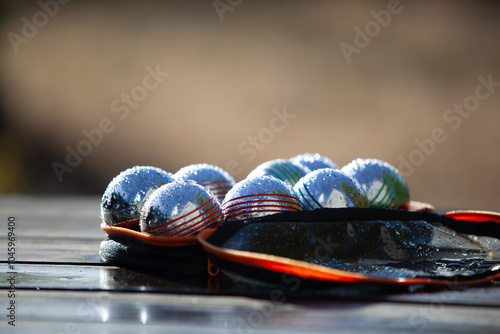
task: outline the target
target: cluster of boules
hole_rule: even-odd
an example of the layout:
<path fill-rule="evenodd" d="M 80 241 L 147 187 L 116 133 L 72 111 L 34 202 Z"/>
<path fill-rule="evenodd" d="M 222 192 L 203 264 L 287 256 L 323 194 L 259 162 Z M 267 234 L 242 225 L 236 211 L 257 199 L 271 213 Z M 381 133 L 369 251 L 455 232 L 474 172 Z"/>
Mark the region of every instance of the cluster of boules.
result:
<path fill-rule="evenodd" d="M 341 168 L 329 158 L 318 153 L 303 153 L 287 159 L 276 159 L 264 162 L 251 171 L 246 178 L 236 183 L 231 175 L 220 167 L 208 164 L 195 164 L 184 167 L 173 174 L 156 167 L 146 166 L 135 166 L 124 171 L 114 178 L 108 186 L 102 198 L 101 207 L 101 216 L 104 222 L 111 226 L 122 226 L 128 222 L 136 222 L 140 231 L 154 236 L 177 237 L 193 235 L 206 228 L 218 226 L 226 220 L 243 220 L 286 211 L 312 210 L 324 208 L 371 207 L 395 209 L 409 201 L 408 187 L 400 172 L 389 163 L 376 159 L 356 159 Z"/>
<path fill-rule="evenodd" d="M 151 235 L 169 237 L 181 237 L 193 235 L 202 230 L 209 227 L 216 227 L 222 223 L 224 219 L 219 200 L 224 198 L 226 193 L 235 183 L 234 179 L 226 172 L 217 166 L 206 164 L 194 164 L 183 168 L 174 174 L 167 172 L 156 167 L 146 166 L 136 166 L 123 171 L 111 181 L 103 195 L 101 203 L 101 217 L 105 224 L 112 226 L 128 227 L 128 222 L 136 223 L 129 225 L 138 226 L 140 231 Z"/>

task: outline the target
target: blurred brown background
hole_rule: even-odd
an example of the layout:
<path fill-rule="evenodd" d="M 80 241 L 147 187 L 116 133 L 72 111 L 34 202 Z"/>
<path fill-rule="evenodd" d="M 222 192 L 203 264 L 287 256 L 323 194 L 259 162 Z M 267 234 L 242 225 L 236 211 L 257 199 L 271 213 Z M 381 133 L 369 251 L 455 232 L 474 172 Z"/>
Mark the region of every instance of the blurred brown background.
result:
<path fill-rule="evenodd" d="M 37 2 L 5 1 L 1 3 L 0 93 L 1 113 L 0 155 L 1 163 L 0 192 L 8 193 L 53 194 L 101 194 L 110 180 L 119 172 L 134 165 L 154 165 L 173 172 L 186 165 L 205 161 L 229 170 L 238 181 L 259 164 L 273 158 L 287 158 L 302 152 L 320 152 L 342 166 L 358 157 L 381 158 L 399 168 L 404 160 L 412 164 L 405 173 L 413 198 L 447 208 L 500 209 L 500 130 L 500 87 L 480 88 L 484 100 L 474 99 L 480 76 L 500 83 L 500 7 L 496 2 L 474 1 L 372 1 L 368 2 L 330 1 L 76 1 L 63 4 L 53 0 Z M 447 110 L 465 102 L 480 104 L 461 114 Z M 358 48 L 348 58 L 341 49 L 342 42 Z M 70 149 L 80 156 L 66 160 Z M 356 36 L 368 29 L 368 39 Z M 439 142 L 432 138 L 433 131 L 439 131 Z"/>

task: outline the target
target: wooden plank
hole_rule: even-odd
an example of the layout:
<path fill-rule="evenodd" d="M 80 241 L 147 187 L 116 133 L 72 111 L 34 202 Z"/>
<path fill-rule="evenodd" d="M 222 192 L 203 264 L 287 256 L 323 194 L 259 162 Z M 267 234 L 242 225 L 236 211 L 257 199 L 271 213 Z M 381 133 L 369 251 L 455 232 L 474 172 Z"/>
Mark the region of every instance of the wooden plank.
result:
<path fill-rule="evenodd" d="M 98 254 L 101 239 L 89 238 L 77 238 L 59 237 L 55 238 L 41 237 L 20 237 L 16 239 L 16 254 L 15 259 L 19 262 L 39 262 L 80 263 L 99 263 L 101 260 Z M 7 252 L 1 252 L 0 257 L 0 261 L 6 261 Z"/>
<path fill-rule="evenodd" d="M 499 313 L 498 308 L 482 307 L 472 308 L 460 306 L 408 304 L 390 303 L 372 303 L 352 301 L 310 301 L 301 303 L 278 296 L 273 300 L 263 300 L 241 297 L 189 295 L 133 293 L 35 291 L 18 291 L 17 318 L 16 329 L 9 332 L 48 332 L 53 333 L 70 332 L 74 333 L 94 331 L 112 333 L 132 332 L 136 333 L 149 332 L 204 333 L 345 333 L 349 332 L 392 333 L 469 333 L 478 331 L 482 333 L 498 333 L 500 329 Z M 0 332 L 5 333 L 8 328 L 4 320 L 0 325 Z"/>
<path fill-rule="evenodd" d="M 256 297 L 260 299 L 270 299 L 276 290 L 290 298 L 305 301 L 311 298 L 315 300 L 325 299 L 378 302 L 407 303 L 437 305 L 463 305 L 500 307 L 500 287 L 496 286 L 464 288 L 446 288 L 432 292 L 423 290 L 417 293 L 408 293 L 391 291 L 390 287 L 384 288 L 346 285 L 326 290 L 312 291 L 288 291 L 275 288 L 252 287 L 248 285 L 232 281 L 223 275 L 216 277 L 211 277 L 200 275 L 173 275 L 161 277 L 113 266 L 79 265 L 17 264 L 15 267 L 16 289 L 57 290 L 126 291 L 186 294 L 221 295 L 236 295 Z M 9 271 L 6 264 L 0 264 L 0 288 L 8 288 Z"/>
<path fill-rule="evenodd" d="M 0 200 L 0 211 L 3 217 L 15 216 L 17 243 L 15 271 L 16 285 L 17 325 L 13 330 L 4 319 L 0 324 L 0 333 L 77 333 L 105 331 L 109 333 L 144 332 L 147 324 L 147 332 L 214 333 L 295 333 L 299 332 L 322 333 L 333 332 L 416 333 L 438 332 L 443 333 L 500 332 L 500 286 L 488 286 L 461 288 L 448 287 L 440 290 L 416 289 L 409 292 L 350 285 L 339 286 L 326 291 L 288 295 L 283 291 L 270 288 L 256 288 L 245 284 L 233 282 L 223 276 L 209 280 L 204 276 L 157 276 L 120 268 L 99 263 L 98 251 L 100 242 L 105 236 L 99 227 L 99 196 L 67 198 L 11 197 L 3 196 Z M 0 256 L 0 286 L 5 296 L 9 288 L 9 275 L 4 251 Z M 0 231 L 0 248 L 4 248 L 6 240 L 4 231 Z"/>
<path fill-rule="evenodd" d="M 2 196 L 0 199 L 0 211 L 2 219 L 6 219 L 9 217 L 14 217 L 16 222 L 16 235 L 23 237 L 50 237 L 54 238 L 61 237 L 96 238 L 101 238 L 105 235 L 100 228 L 100 220 L 99 216 L 100 210 L 100 197 L 96 196 L 60 197 L 32 197 L 10 196 Z M 5 236 L 7 231 L 0 231 L 0 236 Z"/>
<path fill-rule="evenodd" d="M 172 292 L 183 293 L 204 293 L 208 291 L 206 278 L 183 275 L 173 278 L 167 279 L 112 266 L 65 265 L 35 264 L 15 264 L 14 274 L 7 268 L 7 264 L 0 264 L 0 288 L 9 288 L 8 277 L 15 275 L 15 285 L 17 289 L 52 290 L 103 290 L 136 291 Z"/>
<path fill-rule="evenodd" d="M 100 228 L 99 208 L 100 198 L 96 196 L 62 197 L 35 197 L 1 196 L 0 201 L 0 211 L 4 220 L 13 216 L 15 220 L 15 261 L 46 262 L 71 262 L 92 263 L 101 262 L 98 255 L 100 242 L 107 236 Z M 0 232 L 0 247 L 5 250 L 7 242 L 7 228 Z M 0 261 L 7 261 L 7 252 L 0 252 Z"/>

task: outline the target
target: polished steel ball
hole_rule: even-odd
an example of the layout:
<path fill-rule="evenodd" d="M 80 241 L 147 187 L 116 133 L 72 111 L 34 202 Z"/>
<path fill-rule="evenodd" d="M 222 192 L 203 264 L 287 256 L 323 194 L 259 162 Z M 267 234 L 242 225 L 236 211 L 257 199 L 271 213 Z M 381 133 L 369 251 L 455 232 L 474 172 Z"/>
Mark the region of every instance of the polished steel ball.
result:
<path fill-rule="evenodd" d="M 194 164 L 182 168 L 173 175 L 176 180 L 192 180 L 209 189 L 221 203 L 227 193 L 235 183 L 234 179 L 228 172 L 217 166 L 208 164 Z"/>
<path fill-rule="evenodd" d="M 106 224 L 110 225 L 114 225 L 139 218 L 140 212 L 144 203 L 149 195 L 158 188 L 163 185 L 174 181 L 172 174 L 156 167 L 146 166 L 136 166 L 123 171 L 112 180 L 107 187 L 103 195 L 101 202 L 101 217 Z"/>
<path fill-rule="evenodd" d="M 164 185 L 155 191 L 148 199 L 144 205 L 141 212 L 139 225 L 141 232 L 147 233 L 157 236 L 182 237 L 195 234 L 205 228 L 218 226 L 223 220 L 223 214 L 219 202 L 209 190 L 193 181 L 175 181 Z"/>
<path fill-rule="evenodd" d="M 295 156 L 289 159 L 293 163 L 302 167 L 308 171 L 308 172 L 323 168 L 332 168 L 337 169 L 339 168 L 337 164 L 327 157 L 319 154 L 319 153 L 304 153 Z"/>
<path fill-rule="evenodd" d="M 311 210 L 319 208 L 333 208 L 356 207 L 367 207 L 367 200 L 365 192 L 357 181 L 343 173 L 339 169 L 327 168 L 323 168 L 311 172 L 299 180 L 299 182 L 294 186 L 294 190 L 301 201 L 302 207 L 307 210 Z"/>
<path fill-rule="evenodd" d="M 300 202 L 290 185 L 283 181 L 271 176 L 259 176 L 245 179 L 237 183 L 228 193 L 222 205 L 223 212 L 227 220 L 234 219 L 245 219 L 253 217 L 258 217 L 285 211 L 296 211 L 301 210 Z"/>
<path fill-rule="evenodd" d="M 256 177 L 265 176 L 272 176 L 286 182 L 292 186 L 302 177 L 309 172 L 301 166 L 295 164 L 288 160 L 284 159 L 275 159 L 263 163 L 256 167 L 247 177 L 248 179 Z"/>
<path fill-rule="evenodd" d="M 342 168 L 343 172 L 357 180 L 366 193 L 370 207 L 389 208 L 397 208 L 402 204 L 409 201 L 409 192 L 407 184 L 400 172 L 394 167 L 388 163 L 377 159 L 356 159 Z"/>

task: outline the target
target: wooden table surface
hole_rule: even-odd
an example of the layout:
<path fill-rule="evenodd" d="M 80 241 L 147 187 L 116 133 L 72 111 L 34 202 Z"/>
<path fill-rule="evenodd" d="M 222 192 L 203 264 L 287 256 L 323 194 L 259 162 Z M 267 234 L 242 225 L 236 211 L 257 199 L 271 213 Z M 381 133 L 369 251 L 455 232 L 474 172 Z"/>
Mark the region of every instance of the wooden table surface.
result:
<path fill-rule="evenodd" d="M 272 299 L 268 290 L 232 281 L 223 275 L 209 280 L 205 277 L 181 275 L 161 277 L 124 269 L 102 263 L 98 255 L 99 246 L 105 235 L 99 228 L 99 197 L 37 197 L 3 196 L 0 200 L 1 223 L 0 244 L 1 333 L 218 333 L 342 333 L 346 332 L 379 333 L 500 333 L 500 288 L 495 284 L 471 287 L 449 287 L 429 290 L 423 286 L 400 290 L 365 286 L 342 285 L 314 295 L 288 295 L 278 301 Z M 9 216 L 15 231 L 15 255 L 9 264 L 8 239 Z M 15 306 L 13 324 L 11 315 L 10 304 Z"/>

